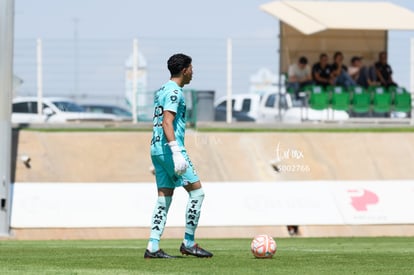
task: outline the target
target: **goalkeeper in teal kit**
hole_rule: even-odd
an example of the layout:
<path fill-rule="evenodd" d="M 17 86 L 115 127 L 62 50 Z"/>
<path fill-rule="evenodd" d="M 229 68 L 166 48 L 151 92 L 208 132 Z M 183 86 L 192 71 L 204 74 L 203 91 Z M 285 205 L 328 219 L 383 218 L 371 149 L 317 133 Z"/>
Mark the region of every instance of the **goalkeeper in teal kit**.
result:
<path fill-rule="evenodd" d="M 186 220 L 184 238 L 179 250 L 183 255 L 192 255 L 198 257 L 212 257 L 213 254 L 200 247 L 194 240 L 195 231 L 197 227 L 204 196 L 203 190 L 199 179 L 184 147 L 184 140 L 186 124 L 186 107 L 182 87 L 190 82 L 192 78 L 192 58 L 183 54 L 175 54 L 169 58 L 167 63 L 171 76 L 170 80 L 156 92 L 154 100 L 153 134 L 151 142 L 151 157 L 155 169 L 158 197 L 151 220 L 151 232 L 144 258 L 175 258 L 161 250 L 159 244 L 165 225 L 173 194 L 175 188 L 183 186 L 189 195 L 185 216 Z"/>

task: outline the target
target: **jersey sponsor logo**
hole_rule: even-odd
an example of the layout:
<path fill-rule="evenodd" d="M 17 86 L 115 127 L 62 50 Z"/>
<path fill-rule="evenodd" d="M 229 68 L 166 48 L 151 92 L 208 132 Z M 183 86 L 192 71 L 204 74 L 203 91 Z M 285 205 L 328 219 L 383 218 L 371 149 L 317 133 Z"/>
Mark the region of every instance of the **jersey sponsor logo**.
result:
<path fill-rule="evenodd" d="M 151 140 L 151 145 L 153 145 L 157 142 L 160 142 L 161 138 L 160 136 L 156 136 L 154 139 L 154 136 Z"/>
<path fill-rule="evenodd" d="M 171 97 L 170 95 L 170 100 L 173 102 L 177 101 L 178 97 L 176 95 L 172 95 Z"/>
<path fill-rule="evenodd" d="M 159 127 L 162 126 L 162 121 L 163 113 L 164 109 L 163 106 L 156 106 L 154 110 L 153 122 L 153 126 L 155 127 Z"/>
<path fill-rule="evenodd" d="M 159 117 L 163 115 L 163 106 L 156 106 L 154 110 L 154 117 Z"/>

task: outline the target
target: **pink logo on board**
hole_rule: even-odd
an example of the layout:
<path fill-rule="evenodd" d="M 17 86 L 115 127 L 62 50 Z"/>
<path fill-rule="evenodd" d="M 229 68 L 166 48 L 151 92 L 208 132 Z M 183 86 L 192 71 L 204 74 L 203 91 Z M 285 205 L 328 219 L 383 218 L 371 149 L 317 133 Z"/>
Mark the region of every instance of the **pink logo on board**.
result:
<path fill-rule="evenodd" d="M 349 195 L 350 193 L 351 200 L 351 204 L 357 212 L 358 211 L 368 211 L 367 206 L 369 205 L 373 205 L 377 204 L 379 201 L 378 195 L 373 192 L 365 189 L 361 190 L 348 190 Z"/>

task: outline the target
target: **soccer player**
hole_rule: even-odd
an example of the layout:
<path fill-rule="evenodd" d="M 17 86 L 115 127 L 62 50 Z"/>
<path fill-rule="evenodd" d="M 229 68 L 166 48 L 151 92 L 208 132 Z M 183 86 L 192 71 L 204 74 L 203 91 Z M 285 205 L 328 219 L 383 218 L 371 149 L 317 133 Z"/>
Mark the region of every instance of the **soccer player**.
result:
<path fill-rule="evenodd" d="M 198 257 L 212 257 L 213 254 L 203 249 L 195 242 L 194 237 L 197 226 L 204 197 L 204 193 L 199 179 L 184 147 L 184 140 L 186 124 L 186 111 L 185 98 L 182 89 L 185 85 L 190 83 L 193 74 L 191 57 L 183 54 L 175 54 L 169 58 L 167 63 L 171 76 L 170 80 L 156 92 L 154 100 L 153 134 L 151 142 L 151 156 L 155 171 L 156 182 L 158 191 L 158 197 L 151 220 L 151 232 L 144 258 L 175 258 L 160 249 L 159 244 L 165 225 L 174 190 L 177 187 L 183 186 L 188 193 L 189 197 L 185 215 L 186 221 L 184 239 L 179 250 L 184 255 L 192 255 Z"/>

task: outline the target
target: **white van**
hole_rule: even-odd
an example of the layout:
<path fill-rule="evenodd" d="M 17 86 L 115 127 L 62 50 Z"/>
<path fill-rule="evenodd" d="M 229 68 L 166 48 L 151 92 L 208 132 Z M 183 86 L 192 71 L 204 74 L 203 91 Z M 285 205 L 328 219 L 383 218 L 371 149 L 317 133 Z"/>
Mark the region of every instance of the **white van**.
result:
<path fill-rule="evenodd" d="M 233 111 L 244 113 L 253 118 L 257 123 L 270 123 L 280 121 L 287 123 L 299 123 L 305 120 L 317 121 L 320 120 L 331 120 L 340 121 L 349 119 L 349 114 L 344 111 L 339 111 L 328 109 L 320 111 L 304 107 L 294 107 L 290 95 L 285 93 L 268 92 L 261 96 L 254 94 L 237 94 L 232 96 L 232 101 Z M 218 107 L 226 108 L 227 97 L 224 96 L 215 101 L 216 111 Z"/>
<path fill-rule="evenodd" d="M 119 120 L 116 116 L 108 114 L 86 113 L 83 108 L 71 100 L 66 98 L 56 97 L 46 97 L 42 98 L 42 114 L 39 115 L 37 110 L 38 102 L 37 97 L 15 97 L 12 102 L 12 123 L 20 124 L 43 123 L 59 123 L 83 121 L 115 121 Z"/>

